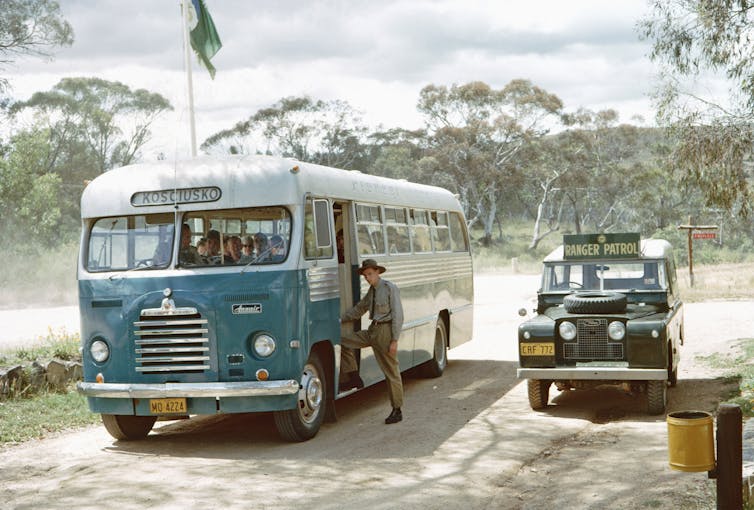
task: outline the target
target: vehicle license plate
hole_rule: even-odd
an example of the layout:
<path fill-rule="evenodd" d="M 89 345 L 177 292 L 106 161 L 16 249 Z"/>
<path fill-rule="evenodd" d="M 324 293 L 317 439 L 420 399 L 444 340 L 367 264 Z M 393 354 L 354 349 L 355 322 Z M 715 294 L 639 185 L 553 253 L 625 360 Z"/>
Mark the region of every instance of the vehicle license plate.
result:
<path fill-rule="evenodd" d="M 525 356 L 554 356 L 555 354 L 554 343 L 520 343 L 520 355 Z"/>
<path fill-rule="evenodd" d="M 187 406 L 185 398 L 164 398 L 162 399 L 150 399 L 150 414 L 187 414 Z"/>

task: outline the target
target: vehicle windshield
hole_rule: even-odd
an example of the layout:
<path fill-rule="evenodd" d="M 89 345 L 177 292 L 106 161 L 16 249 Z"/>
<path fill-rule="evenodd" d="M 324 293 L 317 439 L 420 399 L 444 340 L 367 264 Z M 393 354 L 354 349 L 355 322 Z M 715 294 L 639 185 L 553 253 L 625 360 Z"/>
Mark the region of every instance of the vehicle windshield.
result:
<path fill-rule="evenodd" d="M 615 291 L 623 292 L 640 291 L 662 291 L 668 288 L 665 266 L 661 260 L 641 260 L 643 261 L 568 262 L 546 263 L 543 276 L 543 292 L 568 292 L 586 290 Z"/>
<path fill-rule="evenodd" d="M 234 265 L 244 266 L 282 263 L 287 258 L 291 232 L 291 220 L 289 211 L 283 207 L 260 207 L 254 208 L 189 212 L 183 216 L 179 232 L 175 232 L 175 214 L 168 213 L 101 218 L 95 221 L 90 230 L 86 263 L 87 271 L 94 272 L 168 268 L 173 263 L 178 267 L 202 267 Z M 173 256 L 177 251 L 177 258 L 173 262 Z"/>

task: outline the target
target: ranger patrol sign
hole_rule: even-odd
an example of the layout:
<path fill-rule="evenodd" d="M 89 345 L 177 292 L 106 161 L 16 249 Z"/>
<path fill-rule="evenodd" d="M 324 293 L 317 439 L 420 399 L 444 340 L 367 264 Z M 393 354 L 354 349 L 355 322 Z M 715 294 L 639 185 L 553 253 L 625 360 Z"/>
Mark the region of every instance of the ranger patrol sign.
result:
<path fill-rule="evenodd" d="M 615 259 L 638 258 L 640 254 L 640 233 L 608 233 L 604 234 L 585 234 L 563 235 L 564 259 Z"/>

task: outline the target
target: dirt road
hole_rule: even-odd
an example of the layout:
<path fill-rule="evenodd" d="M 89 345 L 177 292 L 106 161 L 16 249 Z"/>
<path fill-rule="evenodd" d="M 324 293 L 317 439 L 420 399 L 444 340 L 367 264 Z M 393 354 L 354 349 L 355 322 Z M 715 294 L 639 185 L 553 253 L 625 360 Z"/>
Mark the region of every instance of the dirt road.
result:
<path fill-rule="evenodd" d="M 301 444 L 283 443 L 276 435 L 271 415 L 235 415 L 199 418 L 181 422 L 161 422 L 145 441 L 116 442 L 99 426 L 0 450 L 0 504 L 4 508 L 131 508 L 419 509 L 716 508 L 705 473 L 678 473 L 667 468 L 667 436 L 665 418 L 644 416 L 642 398 L 609 392 L 575 392 L 556 396 L 544 412 L 530 411 L 525 385 L 516 379 L 516 327 L 520 320 L 515 311 L 530 300 L 537 285 L 537 277 L 486 275 L 476 277 L 475 340 L 450 352 L 451 362 L 442 379 L 405 378 L 406 398 L 403 423 L 387 426 L 381 422 L 389 410 L 383 383 L 336 402 L 339 422 L 326 424 L 315 439 Z M 736 339 L 750 336 L 754 326 L 753 302 L 687 304 L 687 339 L 677 387 L 669 390 L 670 410 L 695 409 L 713 411 L 728 387 L 696 359 L 697 354 L 732 351 Z"/>

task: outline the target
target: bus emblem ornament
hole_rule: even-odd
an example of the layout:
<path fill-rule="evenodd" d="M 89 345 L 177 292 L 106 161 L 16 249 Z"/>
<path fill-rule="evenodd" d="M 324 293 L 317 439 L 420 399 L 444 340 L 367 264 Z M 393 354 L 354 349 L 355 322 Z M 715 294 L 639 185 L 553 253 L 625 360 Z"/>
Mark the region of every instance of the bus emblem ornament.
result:
<path fill-rule="evenodd" d="M 248 303 L 244 304 L 232 304 L 232 312 L 234 315 L 247 314 L 258 314 L 262 313 L 262 303 Z"/>

